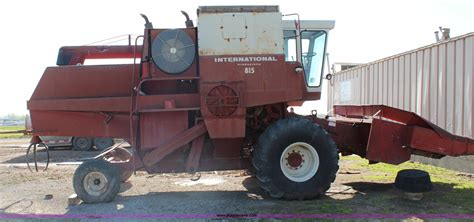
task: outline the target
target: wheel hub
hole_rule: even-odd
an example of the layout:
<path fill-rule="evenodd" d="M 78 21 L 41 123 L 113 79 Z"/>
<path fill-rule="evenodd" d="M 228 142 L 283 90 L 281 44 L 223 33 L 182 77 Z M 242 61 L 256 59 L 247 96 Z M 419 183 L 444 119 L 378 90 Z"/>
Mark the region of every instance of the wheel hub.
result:
<path fill-rule="evenodd" d="M 294 152 L 294 150 L 293 149 L 292 153 L 288 154 L 288 157 L 286 159 L 289 165 L 290 166 L 294 168 L 300 168 L 303 162 L 303 157 L 299 154 L 301 153 Z"/>
<path fill-rule="evenodd" d="M 87 146 L 87 140 L 85 138 L 82 138 L 78 139 L 77 143 L 79 147 L 84 148 Z"/>
<path fill-rule="evenodd" d="M 283 173 L 288 179 L 297 182 L 303 182 L 308 180 L 312 178 L 316 173 L 319 167 L 319 156 L 315 148 L 308 143 L 300 142 L 296 142 L 286 147 L 281 156 L 280 161 L 280 166 Z"/>
<path fill-rule="evenodd" d="M 99 172 L 89 172 L 84 178 L 83 183 L 85 191 L 89 194 L 94 196 L 98 196 L 105 192 L 107 190 L 108 182 L 107 178 L 106 177 L 103 173 Z"/>

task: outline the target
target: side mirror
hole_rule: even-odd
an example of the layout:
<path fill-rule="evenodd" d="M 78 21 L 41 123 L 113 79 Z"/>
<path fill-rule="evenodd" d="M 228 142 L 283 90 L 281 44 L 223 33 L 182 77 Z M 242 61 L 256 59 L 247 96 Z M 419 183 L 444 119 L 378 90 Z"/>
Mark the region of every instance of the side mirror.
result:
<path fill-rule="evenodd" d="M 326 74 L 325 79 L 327 80 L 331 80 L 333 76 L 332 74 Z"/>

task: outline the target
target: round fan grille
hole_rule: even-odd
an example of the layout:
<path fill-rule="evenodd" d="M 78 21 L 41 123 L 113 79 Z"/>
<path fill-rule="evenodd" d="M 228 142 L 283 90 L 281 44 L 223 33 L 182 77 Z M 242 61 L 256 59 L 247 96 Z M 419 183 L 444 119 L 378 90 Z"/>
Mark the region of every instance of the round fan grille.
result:
<path fill-rule="evenodd" d="M 193 41 L 189 35 L 185 32 L 181 30 L 175 29 L 164 31 L 158 34 L 153 41 L 151 51 L 153 61 L 158 68 L 165 72 L 169 74 L 178 74 L 188 69 L 192 64 L 195 58 L 196 53 L 195 49 L 195 45 Z"/>
<path fill-rule="evenodd" d="M 221 117 L 226 117 L 232 115 L 237 109 L 239 105 L 239 97 L 237 93 L 230 87 L 225 85 L 217 86 L 210 90 L 206 98 L 206 104 L 209 112 L 216 116 Z"/>

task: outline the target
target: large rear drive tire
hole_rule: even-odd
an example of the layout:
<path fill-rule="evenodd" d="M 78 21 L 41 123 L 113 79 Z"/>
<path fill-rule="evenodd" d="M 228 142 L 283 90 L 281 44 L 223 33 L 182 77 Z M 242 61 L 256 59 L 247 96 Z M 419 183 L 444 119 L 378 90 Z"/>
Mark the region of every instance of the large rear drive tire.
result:
<path fill-rule="evenodd" d="M 131 153 L 126 149 L 121 147 L 118 147 L 113 150 L 105 155 L 104 159 L 110 162 L 119 161 L 126 161 L 130 162 L 133 157 Z M 127 181 L 133 174 L 133 170 L 119 170 L 120 172 L 120 181 L 123 182 Z"/>
<path fill-rule="evenodd" d="M 329 189 L 330 185 L 335 179 L 338 168 L 339 170 L 338 162 L 339 158 L 336 145 L 327 132 L 320 126 L 306 119 L 300 118 L 290 118 L 277 121 L 266 129 L 257 142 L 253 155 L 252 162 L 256 170 L 256 176 L 261 187 L 273 197 L 295 200 L 313 199 L 323 194 Z"/>
<path fill-rule="evenodd" d="M 112 201 L 118 193 L 120 189 L 120 177 L 119 170 L 114 166 L 108 162 L 102 159 L 95 159 L 83 162 L 75 171 L 73 179 L 73 184 L 74 190 L 80 199 L 81 199 L 86 203 L 99 203 Z"/>
<path fill-rule="evenodd" d="M 73 149 L 79 151 L 86 151 L 90 150 L 93 146 L 93 139 L 88 137 L 74 137 L 73 142 L 72 140 Z"/>
<path fill-rule="evenodd" d="M 93 142 L 97 150 L 101 151 L 106 149 L 114 145 L 114 140 L 111 138 L 94 138 Z"/>

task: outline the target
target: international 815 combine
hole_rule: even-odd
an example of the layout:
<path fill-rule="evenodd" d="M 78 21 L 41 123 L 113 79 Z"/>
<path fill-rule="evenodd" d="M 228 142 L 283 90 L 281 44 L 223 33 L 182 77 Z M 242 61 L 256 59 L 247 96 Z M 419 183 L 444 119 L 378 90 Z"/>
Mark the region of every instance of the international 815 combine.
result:
<path fill-rule="evenodd" d="M 198 171 L 239 169 L 254 169 L 260 186 L 273 197 L 288 199 L 311 199 L 325 193 L 335 179 L 338 168 L 339 154 L 356 154 L 372 161 L 396 164 L 409 160 L 412 153 L 435 157 L 474 154 L 474 143 L 471 139 L 454 136 L 412 113 L 381 105 L 359 106 L 334 106 L 335 116 L 318 119 L 316 115 L 300 116 L 289 111 L 289 106 L 299 106 L 305 101 L 320 99 L 328 33 L 334 26 L 334 21 L 284 20 L 277 6 L 206 6 L 198 8 L 198 24 L 196 28 L 187 15 L 186 28 L 176 29 L 155 29 L 144 15 L 146 21 L 144 35 L 137 38 L 143 38 L 143 45 L 61 47 L 56 66 L 47 68 L 28 103 L 34 134 L 44 136 L 74 136 L 116 138 L 127 138 L 133 149 L 132 153 L 115 145 L 93 160 L 86 161 L 77 168 L 73 180 L 74 190 L 85 203 L 110 202 L 118 193 L 121 181 L 128 180 L 134 170 L 144 170 L 150 173 L 183 172 L 194 173 Z M 135 64 L 111 65 L 83 65 L 85 60 L 99 58 L 134 58 Z M 40 142 L 35 135 L 32 143 Z"/>

